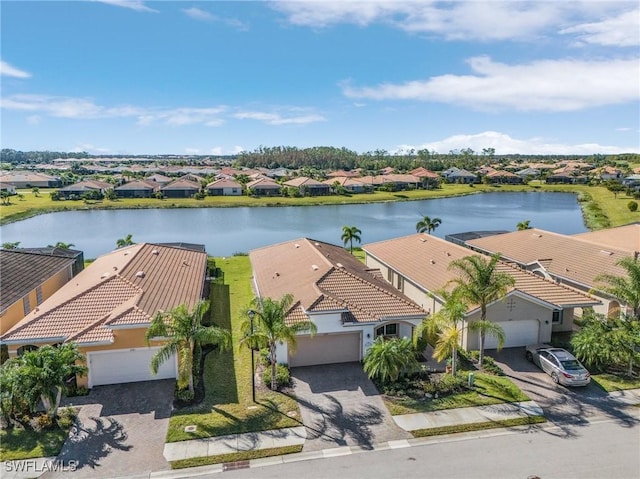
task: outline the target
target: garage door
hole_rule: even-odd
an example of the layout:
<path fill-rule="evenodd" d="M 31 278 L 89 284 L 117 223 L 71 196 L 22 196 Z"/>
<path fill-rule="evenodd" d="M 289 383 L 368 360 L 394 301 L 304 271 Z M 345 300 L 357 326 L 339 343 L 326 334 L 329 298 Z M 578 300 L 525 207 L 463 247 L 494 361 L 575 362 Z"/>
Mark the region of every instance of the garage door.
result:
<path fill-rule="evenodd" d="M 289 367 L 295 367 L 324 364 L 359 361 L 360 359 L 361 341 L 359 332 L 355 333 L 331 334 L 327 335 L 319 334 L 312 337 L 308 336 L 300 336 L 296 338 L 297 347 L 294 355 L 290 355 L 289 360 Z"/>
<path fill-rule="evenodd" d="M 525 346 L 529 344 L 535 344 L 539 342 L 538 339 L 539 324 L 537 320 L 521 320 L 517 321 L 500 322 L 498 324 L 503 328 L 505 336 L 505 342 L 503 347 L 516 347 Z M 497 348 L 498 342 L 494 337 L 487 335 L 485 339 L 485 349 L 493 349 Z"/>
<path fill-rule="evenodd" d="M 160 348 L 137 348 L 129 349 L 88 353 L 89 373 L 89 387 L 112 384 L 163 379 L 176 378 L 176 363 L 175 358 L 171 358 L 163 363 L 160 367 L 157 375 L 153 375 L 150 369 L 151 358 Z"/>

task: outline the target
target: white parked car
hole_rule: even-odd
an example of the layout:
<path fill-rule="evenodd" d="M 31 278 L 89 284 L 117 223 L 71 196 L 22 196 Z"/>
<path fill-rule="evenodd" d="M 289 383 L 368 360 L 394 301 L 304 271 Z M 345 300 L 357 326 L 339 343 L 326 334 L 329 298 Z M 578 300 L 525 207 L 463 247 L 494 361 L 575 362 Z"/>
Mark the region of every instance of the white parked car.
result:
<path fill-rule="evenodd" d="M 586 368 L 568 351 L 545 344 L 530 345 L 526 347 L 526 358 L 537 365 L 544 371 L 549 374 L 554 382 L 567 386 L 585 386 L 589 384 L 591 379 L 590 374 Z"/>

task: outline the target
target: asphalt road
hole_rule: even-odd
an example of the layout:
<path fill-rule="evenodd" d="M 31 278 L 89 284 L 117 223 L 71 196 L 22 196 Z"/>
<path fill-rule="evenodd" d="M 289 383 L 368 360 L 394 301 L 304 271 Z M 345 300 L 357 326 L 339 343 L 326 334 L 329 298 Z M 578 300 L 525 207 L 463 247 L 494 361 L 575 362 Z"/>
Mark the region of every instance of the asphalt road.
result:
<path fill-rule="evenodd" d="M 512 479 L 578 479 L 597 478 L 636 479 L 640 477 L 640 408 L 630 408 L 628 413 L 637 422 L 626 426 L 613 419 L 591 420 L 574 435 L 568 436 L 557 426 L 535 427 L 522 431 L 506 430 L 488 431 L 431 439 L 428 444 L 407 448 L 364 452 L 350 455 L 224 472 L 223 478 L 292 478 L 373 479 L 412 478 L 467 479 L 471 478 Z M 220 478 L 219 473 L 211 476 Z"/>

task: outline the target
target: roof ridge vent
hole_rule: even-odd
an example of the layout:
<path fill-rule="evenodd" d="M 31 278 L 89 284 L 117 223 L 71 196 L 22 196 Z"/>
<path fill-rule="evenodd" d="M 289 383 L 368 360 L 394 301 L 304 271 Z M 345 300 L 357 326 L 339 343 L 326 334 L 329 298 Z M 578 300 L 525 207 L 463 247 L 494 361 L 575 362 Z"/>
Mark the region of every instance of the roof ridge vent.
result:
<path fill-rule="evenodd" d="M 611 256 L 612 254 L 613 256 L 613 252 L 606 250 L 601 250 L 600 253 Z"/>
<path fill-rule="evenodd" d="M 336 266 L 339 268 L 343 268 L 344 267 L 343 264 L 338 262 L 337 264 L 336 262 Z"/>
<path fill-rule="evenodd" d="M 152 255 L 156 255 L 156 257 L 159 253 L 160 252 L 156 249 L 152 250 L 151 253 Z"/>
<path fill-rule="evenodd" d="M 318 265 L 312 264 L 311 266 L 312 270 L 317 271 L 319 269 Z"/>
<path fill-rule="evenodd" d="M 143 278 L 145 277 L 145 272 L 143 271 L 139 271 L 137 272 L 136 273 L 136 277 Z"/>

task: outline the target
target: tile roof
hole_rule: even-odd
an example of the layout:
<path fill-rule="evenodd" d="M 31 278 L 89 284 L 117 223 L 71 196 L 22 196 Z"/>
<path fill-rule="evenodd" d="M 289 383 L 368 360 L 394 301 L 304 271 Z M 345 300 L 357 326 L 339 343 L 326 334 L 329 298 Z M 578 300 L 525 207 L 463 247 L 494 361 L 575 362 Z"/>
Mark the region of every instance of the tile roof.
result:
<path fill-rule="evenodd" d="M 60 191 L 79 191 L 102 190 L 106 190 L 114 187 L 112 184 L 103 181 L 97 180 L 86 180 L 77 183 L 60 188 Z"/>
<path fill-rule="evenodd" d="M 431 292 L 444 288 L 449 281 L 456 279 L 458 275 L 455 270 L 449 268 L 450 262 L 475 254 L 479 254 L 468 249 L 426 234 L 416 234 L 366 245 L 362 246 L 367 254 L 391 267 L 413 283 Z M 560 285 L 519 268 L 513 267 L 506 263 L 500 263 L 498 269 L 511 275 L 516 281 L 514 289 L 557 306 L 598 304 L 597 300 L 570 288 Z M 505 235 L 499 235 L 500 239 Z"/>
<path fill-rule="evenodd" d="M 49 254 L 41 254 L 37 252 L 18 250 L 8 250 L 0 249 L 0 312 L 4 312 L 7 308 L 62 270 L 69 268 L 76 260 L 72 257 L 65 257 Z"/>
<path fill-rule="evenodd" d="M 116 191 L 133 190 L 155 190 L 159 188 L 160 184 L 154 181 L 146 179 L 138 180 L 129 182 L 115 188 Z"/>
<path fill-rule="evenodd" d="M 307 177 L 298 177 L 291 180 L 284 182 L 284 185 L 288 186 L 297 187 L 303 186 L 314 187 L 326 187 L 327 185 L 314 179 Z"/>
<path fill-rule="evenodd" d="M 190 180 L 186 179 L 178 179 L 171 182 L 162 187 L 162 190 L 200 190 L 200 184 Z"/>
<path fill-rule="evenodd" d="M 206 187 L 207 189 L 214 188 L 242 188 L 241 184 L 229 178 L 222 178 L 208 184 Z"/>
<path fill-rule="evenodd" d="M 640 223 L 633 223 L 627 225 L 574 235 L 572 237 L 602 245 L 606 247 L 617 248 L 624 250 L 631 256 L 636 252 L 640 251 Z"/>
<path fill-rule="evenodd" d="M 4 342 L 35 342 L 55 338 L 66 341 L 89 342 L 114 340 L 110 328 L 119 326 L 146 325 L 159 310 L 167 311 L 185 302 L 189 308 L 202 298 L 207 257 L 205 252 L 156 244 L 142 243 L 116 250 L 100 257 L 48 299 L 0 338 Z"/>
<path fill-rule="evenodd" d="M 595 277 L 602 273 L 606 273 L 621 276 L 626 274 L 622 267 L 615 265 L 620 259 L 632 253 L 621 249 L 592 242 L 573 236 L 568 236 L 533 228 L 526 230 L 507 233 L 495 237 L 491 236 L 473 240 L 467 242 L 471 247 L 491 253 L 499 252 L 504 259 L 524 265 L 531 265 L 544 262 L 545 268 L 552 275 L 566 279 L 589 288 L 595 286 Z"/>
<path fill-rule="evenodd" d="M 272 180 L 268 178 L 259 178 L 246 184 L 247 188 L 273 189 L 280 189 L 281 185 Z"/>
<path fill-rule="evenodd" d="M 417 305 L 382 279 L 377 269 L 374 273 L 342 247 L 305 238 L 253 250 L 250 253 L 256 283 L 260 297 L 279 298 L 288 293 L 292 294 L 302 312 L 316 312 L 341 309 L 348 310 L 356 321 L 378 321 L 386 317 L 408 317 L 415 318 L 423 316 L 425 312 Z M 291 314 L 300 315 L 294 306 Z"/>

